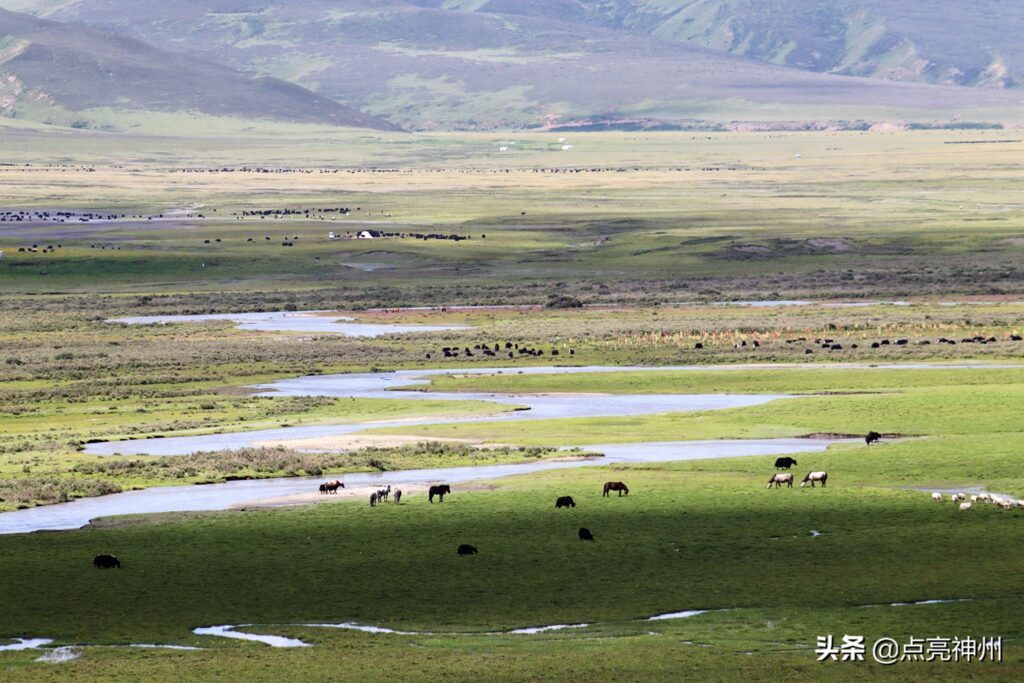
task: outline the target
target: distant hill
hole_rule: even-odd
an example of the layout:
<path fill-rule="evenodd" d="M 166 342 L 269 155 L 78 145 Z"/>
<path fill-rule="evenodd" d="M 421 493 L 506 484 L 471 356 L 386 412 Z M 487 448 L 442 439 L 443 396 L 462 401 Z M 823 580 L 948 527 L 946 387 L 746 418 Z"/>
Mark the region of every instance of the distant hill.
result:
<path fill-rule="evenodd" d="M 939 125 L 960 121 L 1014 122 L 1024 119 L 1024 89 L 974 89 L 815 73 L 795 66 L 824 71 L 846 63 L 846 72 L 874 74 L 877 69 L 836 56 L 808 62 L 820 50 L 806 38 L 780 38 L 807 24 L 806 35 L 816 36 L 818 13 L 800 9 L 793 18 L 780 17 L 799 5 L 825 7 L 834 4 L 825 0 L 729 0 L 694 2 L 679 0 L 315 0 L 273 4 L 257 0 L 0 0 L 60 19 L 134 37 L 167 50 L 196 55 L 252 73 L 283 79 L 401 126 L 418 129 L 486 129 L 541 126 L 626 127 L 745 125 L 747 121 L 816 126 L 838 121 L 895 121 Z M 744 21 L 757 26 L 776 17 L 777 34 L 760 28 L 735 45 L 720 45 L 709 38 L 715 25 L 727 35 L 740 35 L 740 29 L 720 17 L 734 5 Z M 698 4 L 717 19 L 692 36 Z M 869 43 L 850 34 L 845 48 Z M 780 41 L 793 47 L 768 49 Z M 837 0 L 843 7 L 861 0 Z M 741 55 L 712 50 L 706 46 L 722 48 Z"/>
<path fill-rule="evenodd" d="M 1021 87 L 1024 82 L 1024 3 L 1002 0 L 491 0 L 473 4 L 475 11 L 520 14 L 589 23 L 608 28 L 624 29 L 807 70 L 906 81 L 991 87 Z M 421 4 L 441 4 L 425 0 Z"/>
<path fill-rule="evenodd" d="M 290 83 L 272 78 L 253 76 L 181 53 L 158 50 L 134 39 L 6 11 L 0 9 L 0 115 L 65 125 L 92 126 L 100 111 L 137 112 L 193 112 L 207 115 L 394 130 L 393 126 Z"/>

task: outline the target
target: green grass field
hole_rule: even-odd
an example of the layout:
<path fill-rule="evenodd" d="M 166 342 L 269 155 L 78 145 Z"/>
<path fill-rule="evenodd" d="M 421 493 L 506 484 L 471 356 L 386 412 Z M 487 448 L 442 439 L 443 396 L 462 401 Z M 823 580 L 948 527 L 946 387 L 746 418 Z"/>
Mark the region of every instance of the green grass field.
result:
<path fill-rule="evenodd" d="M 828 489 L 765 490 L 774 459 L 762 457 L 558 470 L 461 487 L 440 506 L 413 494 L 397 506 L 336 499 L 316 505 L 101 519 L 77 531 L 0 536 L 0 638 L 43 637 L 81 648 L 74 662 L 36 663 L 40 651 L 0 652 L 2 680 L 470 680 L 1019 680 L 1022 676 L 1020 547 L 1024 511 L 933 503 L 927 490 L 979 488 L 1024 498 L 1023 368 L 1021 335 L 1024 328 L 1019 143 L 1008 130 L 899 133 L 614 133 L 580 136 L 565 154 L 544 133 L 380 135 L 291 127 L 193 131 L 174 137 L 49 130 L 21 124 L 2 129 L 0 193 L 3 208 L 155 214 L 182 211 L 173 221 L 41 226 L 0 222 L 0 511 L 128 488 L 264 477 L 504 462 L 552 456 L 554 447 L 636 442 L 892 433 L 882 444 L 840 443 L 819 454 L 799 454 L 798 478 L 813 468 L 830 472 Z M 267 427 L 486 414 L 496 406 L 467 401 L 254 396 L 253 386 L 299 375 L 447 367 L 424 391 L 602 394 L 767 393 L 796 396 L 745 409 L 645 416 L 435 425 L 371 430 L 377 437 L 450 438 L 512 446 L 488 452 L 463 444 L 314 454 L 278 449 L 180 458 L 86 456 L 85 441 L 241 431 Z M 228 323 L 126 326 L 104 322 L 118 316 L 317 309 L 338 311 L 369 323 L 468 325 L 468 330 L 372 338 L 240 331 Z M 817 635 L 1004 637 L 1002 664 L 815 662 Z M 248 624 L 243 630 L 302 638 L 313 647 L 288 650 L 192 634 L 197 625 Z M 710 366 L 611 374 L 519 375 L 519 367 L 550 365 Z M 366 228 L 468 235 L 470 240 L 329 240 L 326 233 Z M 546 351 L 542 356 L 443 358 L 442 348 L 508 342 Z M 238 211 L 353 207 L 343 220 L 236 218 Z M 716 302 L 767 299 L 856 300 L 864 306 L 740 307 Z M 965 362 L 997 365 L 973 369 L 885 370 L 854 365 Z M 416 635 L 376 634 L 303 626 L 341 621 L 421 632 Z M 492 634 L 512 628 L 582 623 L 589 627 L 520 636 Z M 119 555 L 123 570 L 94 571 L 90 559 L 103 551 Z M 688 619 L 646 622 L 654 613 L 719 609 Z M 602 482 L 626 480 L 629 497 L 602 499 Z M 128 649 L 130 643 L 194 645 L 198 651 Z M 523 308 L 454 309 L 455 304 L 524 304 Z M 501 375 L 466 376 L 462 369 L 510 367 Z M 554 510 L 560 495 L 573 495 L 576 509 Z M 457 557 L 460 542 L 478 546 L 479 556 Z M 938 599 L 962 601 L 891 607 L 889 603 Z M 598 536 L 593 545 L 576 540 L 581 525 Z M 828 337 L 844 348 L 826 351 L 811 340 Z M 53 242 L 53 254 L 17 251 Z M 909 341 L 871 349 L 880 338 Z"/>

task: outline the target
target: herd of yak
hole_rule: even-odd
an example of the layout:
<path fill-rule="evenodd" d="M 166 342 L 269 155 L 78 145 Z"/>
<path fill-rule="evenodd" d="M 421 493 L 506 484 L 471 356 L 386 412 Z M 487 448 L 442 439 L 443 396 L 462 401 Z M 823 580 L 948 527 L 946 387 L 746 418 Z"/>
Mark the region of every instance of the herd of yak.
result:
<path fill-rule="evenodd" d="M 507 341 L 503 344 L 495 343 L 493 347 L 488 344 L 475 344 L 472 348 L 468 346 L 461 348 L 454 346 L 445 346 L 440 349 L 440 355 L 444 358 L 471 358 L 477 355 L 485 357 L 496 357 L 501 354 L 506 354 L 511 360 L 517 356 L 545 357 L 545 350 Z M 550 349 L 548 354 L 553 357 L 558 357 L 561 353 L 558 349 Z M 429 360 L 433 357 L 433 353 L 427 352 L 424 357 Z M 575 349 L 568 349 L 567 353 L 571 356 L 575 355 Z"/>
<path fill-rule="evenodd" d="M 834 351 L 844 350 L 843 344 L 832 338 L 818 338 L 811 340 L 805 337 L 784 340 L 786 345 L 805 344 L 816 346 L 823 350 Z M 951 345 L 964 344 L 977 344 L 986 345 L 1000 341 L 994 336 L 976 335 L 972 337 L 964 337 L 959 340 L 943 337 L 937 339 L 934 343 Z M 890 346 L 902 347 L 911 345 L 911 340 L 904 338 L 892 340 L 885 338 L 864 345 L 876 350 Z M 734 348 L 759 348 L 763 345 L 759 340 L 755 339 L 750 341 L 743 340 L 734 344 Z M 931 340 L 923 339 L 912 343 L 918 346 L 928 346 L 933 344 Z M 1012 334 L 1007 337 L 1007 341 L 1024 341 L 1024 336 Z M 705 348 L 703 341 L 694 344 L 695 350 L 701 350 Z M 849 343 L 849 349 L 860 349 L 860 343 Z M 814 348 L 805 348 L 805 355 L 814 353 Z"/>

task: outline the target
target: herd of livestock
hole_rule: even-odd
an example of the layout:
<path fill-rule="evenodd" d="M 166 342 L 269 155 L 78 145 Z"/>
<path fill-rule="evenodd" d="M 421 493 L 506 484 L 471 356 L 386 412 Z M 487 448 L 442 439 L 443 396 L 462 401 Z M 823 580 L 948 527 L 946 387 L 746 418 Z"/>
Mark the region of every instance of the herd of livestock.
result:
<path fill-rule="evenodd" d="M 988 493 L 972 494 L 968 502 L 966 493 L 960 492 L 949 494 L 949 499 L 953 504 L 958 504 L 959 510 L 964 511 L 970 510 L 975 504 L 990 504 L 1003 509 L 1024 508 L 1024 500 L 1016 499 L 1010 497 L 997 494 Z M 934 492 L 930 495 L 934 501 L 940 503 L 946 498 L 941 492 Z"/>

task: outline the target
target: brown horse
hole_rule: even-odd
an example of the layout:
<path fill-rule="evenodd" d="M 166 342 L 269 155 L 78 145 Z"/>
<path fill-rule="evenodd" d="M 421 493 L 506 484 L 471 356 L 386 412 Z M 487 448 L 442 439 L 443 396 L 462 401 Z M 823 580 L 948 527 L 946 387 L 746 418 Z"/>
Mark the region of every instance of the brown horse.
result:
<path fill-rule="evenodd" d="M 319 487 L 320 494 L 337 494 L 338 488 L 344 488 L 344 483 L 339 480 L 334 480 L 336 481 L 323 483 Z"/>
<path fill-rule="evenodd" d="M 439 502 L 443 502 L 445 494 L 451 494 L 451 489 L 449 485 L 445 484 L 432 486 L 428 489 L 428 502 L 432 503 L 435 495 L 439 496 Z"/>
<path fill-rule="evenodd" d="M 603 497 L 608 497 L 610 491 L 617 491 L 620 498 L 623 494 L 628 495 L 629 491 L 628 487 L 622 482 L 608 482 L 604 484 L 603 493 Z"/>

